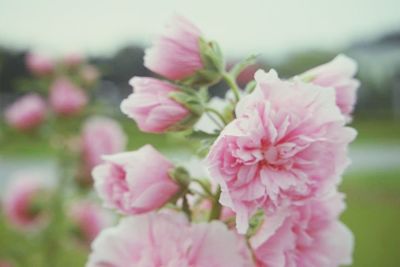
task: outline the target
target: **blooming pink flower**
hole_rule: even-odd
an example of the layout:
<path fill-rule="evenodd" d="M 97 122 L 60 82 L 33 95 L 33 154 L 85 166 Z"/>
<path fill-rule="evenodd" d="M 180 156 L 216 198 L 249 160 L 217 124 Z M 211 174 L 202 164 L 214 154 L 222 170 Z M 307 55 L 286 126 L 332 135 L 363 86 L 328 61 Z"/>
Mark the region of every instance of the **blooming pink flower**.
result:
<path fill-rule="evenodd" d="M 77 87 L 71 82 L 65 78 L 58 78 L 53 84 L 50 89 L 50 103 L 54 111 L 62 115 L 69 115 L 74 114 L 82 110 L 86 105 L 88 101 L 87 95 L 81 89 Z"/>
<path fill-rule="evenodd" d="M 41 124 L 45 117 L 46 113 L 46 105 L 43 99 L 39 95 L 31 93 L 22 97 L 5 110 L 5 118 L 8 124 L 17 129 L 22 130 L 26 130 L 31 129 Z"/>
<path fill-rule="evenodd" d="M 111 219 L 105 211 L 100 207 L 94 203 L 87 201 L 82 201 L 72 204 L 69 211 L 70 218 L 79 232 L 80 236 L 86 243 L 90 244 L 101 231 L 102 230 L 110 225 Z"/>
<path fill-rule="evenodd" d="M 267 217 L 254 237 L 250 241 L 256 257 L 259 263 L 258 267 L 290 267 L 294 266 L 305 267 L 335 267 L 351 264 L 354 239 L 350 230 L 337 219 L 344 208 L 343 196 L 339 194 L 335 194 L 320 200 L 312 200 L 301 206 L 294 206 L 290 208 L 282 210 L 269 217 Z"/>
<path fill-rule="evenodd" d="M 105 117 L 91 117 L 84 123 L 82 134 L 82 143 L 83 157 L 86 169 L 85 173 L 89 174 L 94 167 L 102 162 L 101 156 L 116 153 L 123 151 L 126 145 L 127 138 L 123 130 L 116 120 Z"/>
<path fill-rule="evenodd" d="M 35 206 L 39 198 L 43 196 L 43 192 L 45 189 L 44 185 L 38 178 L 27 173 L 17 173 L 12 178 L 11 182 L 7 186 L 3 202 L 5 215 L 12 224 L 18 228 L 26 229 L 36 227 L 41 221 L 41 214 L 39 210 L 41 208 Z"/>
<path fill-rule="evenodd" d="M 237 228 L 243 234 L 247 229 L 249 217 L 259 206 L 268 212 L 273 212 L 277 207 L 300 203 L 309 198 L 323 193 L 326 188 L 337 182 L 337 178 L 349 163 L 346 155 L 348 143 L 355 138 L 355 131 L 350 128 L 344 127 L 344 119 L 335 103 L 334 89 L 322 89 L 315 85 L 305 83 L 299 80 L 291 81 L 281 81 L 274 70 L 268 73 L 259 70 L 255 76 L 257 83 L 257 87 L 253 93 L 240 101 L 236 109 L 237 118 L 226 127 L 211 148 L 207 161 L 213 178 L 220 184 L 222 191 L 220 202 L 225 205 L 232 208 L 237 214 Z"/>
<path fill-rule="evenodd" d="M 121 111 L 135 120 L 141 130 L 145 132 L 159 133 L 167 131 L 186 118 L 190 115 L 190 111 L 179 103 L 169 97 L 170 93 L 178 91 L 173 85 L 167 82 L 152 78 L 133 77 L 130 81 L 131 86 L 134 88 L 134 92 L 126 99 L 121 102 Z"/>
<path fill-rule="evenodd" d="M 156 150 L 150 145 L 146 145 L 136 151 L 121 153 L 109 156 L 103 156 L 105 163 L 94 168 L 92 175 L 95 181 L 95 188 L 107 207 L 114 208 L 125 214 L 138 214 L 148 212 L 160 208 L 173 196 L 179 191 L 179 187 L 177 183 L 170 178 L 168 173 L 174 166 Z"/>
<path fill-rule="evenodd" d="M 149 266 L 182 267 L 246 267 L 253 266 L 248 252 L 242 238 L 227 229 L 223 223 L 216 221 L 210 223 L 190 224 L 182 214 L 152 213 L 146 215 L 124 218 L 116 227 L 104 230 L 92 244 L 92 252 L 86 267 L 103 266 L 112 266 L 119 267 L 128 266 L 145 267 Z"/>
<path fill-rule="evenodd" d="M 41 76 L 51 74 L 54 70 L 54 64 L 52 60 L 43 55 L 31 53 L 28 53 L 26 57 L 26 65 L 31 72 L 36 75 Z"/>
<path fill-rule="evenodd" d="M 175 15 L 167 25 L 165 33 L 157 39 L 152 47 L 146 50 L 146 53 L 144 59 L 144 65 L 151 70 L 172 80 L 180 80 L 188 77 L 192 75 L 197 71 L 203 68 L 203 63 L 201 58 L 199 41 L 202 34 L 199 29 L 184 17 Z"/>
<path fill-rule="evenodd" d="M 357 63 L 352 59 L 343 55 L 339 55 L 331 61 L 327 63 L 307 71 L 301 76 L 310 81 L 314 84 L 325 87 L 334 87 L 336 94 L 336 102 L 342 113 L 346 116 L 347 120 L 351 120 L 351 114 L 353 111 L 357 95 L 356 95 L 358 87 L 360 86 L 360 82 L 356 79 L 353 78 L 357 71 Z"/>

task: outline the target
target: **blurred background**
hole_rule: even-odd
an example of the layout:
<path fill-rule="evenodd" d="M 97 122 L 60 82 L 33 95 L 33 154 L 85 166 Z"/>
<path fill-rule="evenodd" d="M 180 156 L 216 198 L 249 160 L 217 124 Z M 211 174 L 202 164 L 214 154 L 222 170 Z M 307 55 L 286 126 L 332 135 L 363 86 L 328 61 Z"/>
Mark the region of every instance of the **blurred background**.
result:
<path fill-rule="evenodd" d="M 150 76 L 151 74 L 143 65 L 144 50 L 158 33 L 162 32 L 165 21 L 175 13 L 182 14 L 198 25 L 209 39 L 214 39 L 220 44 L 230 64 L 251 54 L 259 54 L 258 63 L 242 73 L 237 82 L 245 84 L 257 68 L 276 69 L 281 77 L 289 77 L 331 60 L 339 53 L 343 53 L 355 59 L 359 65 L 357 77 L 362 84 L 358 91 L 358 101 L 352 124 L 359 132 L 357 140 L 352 144 L 350 153 L 353 162 L 346 173 L 341 189 L 347 194 L 348 208 L 342 218 L 355 234 L 356 242 L 353 266 L 363 267 L 376 266 L 395 267 L 400 265 L 400 234 L 397 229 L 400 223 L 400 1 L 396 0 L 275 1 L 263 0 L 235 1 L 153 1 L 127 1 L 71 0 L 67 1 L 41 0 L 30 1 L 14 0 L 0 0 L 0 108 L 1 112 L 24 92 L 37 89 L 41 86 L 31 80 L 35 78 L 26 67 L 25 60 L 29 52 L 39 53 L 57 61 L 68 55 L 79 55 L 84 58 L 86 63 L 98 70 L 99 77 L 91 92 L 97 102 L 119 121 L 129 137 L 128 148 L 135 148 L 149 142 L 167 153 L 170 147 L 187 146 L 186 142 L 169 136 L 144 135 L 139 132 L 133 122 L 120 115 L 118 103 L 132 91 L 127 82 L 133 76 Z M 23 168 L 39 172 L 51 180 L 55 173 L 54 151 L 45 137 L 14 133 L 8 129 L 0 118 L 0 195 L 14 172 Z M 27 237 L 7 228 L 5 220 L 0 219 L 0 261 L 24 251 L 29 252 L 27 257 L 40 266 L 40 249 L 31 244 L 35 237 Z M 64 258 L 60 266 L 83 266 L 88 251 L 72 245 L 60 252 Z M 217 84 L 213 90 L 214 95 L 223 95 L 225 89 Z"/>

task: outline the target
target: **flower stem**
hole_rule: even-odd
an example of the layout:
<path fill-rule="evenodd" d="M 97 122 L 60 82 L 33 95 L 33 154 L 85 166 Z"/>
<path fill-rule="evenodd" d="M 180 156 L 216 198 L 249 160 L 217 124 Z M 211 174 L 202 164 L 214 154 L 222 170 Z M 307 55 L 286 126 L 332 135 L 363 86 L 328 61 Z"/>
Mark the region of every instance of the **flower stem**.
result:
<path fill-rule="evenodd" d="M 205 107 L 205 111 L 208 112 L 209 112 L 217 116 L 221 121 L 221 123 L 222 121 L 225 126 L 227 123 L 223 115 L 217 110 L 210 107 Z"/>
<path fill-rule="evenodd" d="M 221 124 L 221 123 L 217 121 L 219 120 L 217 120 L 208 112 L 205 113 L 210 120 L 221 130 L 225 127 L 222 125 Z"/>
<path fill-rule="evenodd" d="M 221 192 L 221 190 L 219 186 L 217 190 L 217 191 L 212 201 L 212 207 L 211 212 L 209 217 L 209 221 L 216 220 L 217 220 L 221 217 L 220 216 L 222 210 L 222 207 L 220 203 L 219 204 L 219 200 Z"/>
<path fill-rule="evenodd" d="M 201 186 L 204 191 L 208 196 L 213 197 L 213 195 L 209 188 L 209 187 L 205 182 L 198 178 L 193 178 L 192 181 L 195 182 Z"/>
<path fill-rule="evenodd" d="M 65 216 L 63 211 L 65 190 L 67 186 L 68 181 L 70 174 L 70 169 L 71 159 L 69 158 L 68 151 L 65 144 L 60 147 L 58 147 L 59 151 L 58 156 L 58 164 L 57 168 L 59 173 L 59 177 L 52 201 L 50 204 L 51 206 L 51 218 L 50 223 L 46 231 L 45 236 L 45 261 L 49 267 L 58 266 L 59 262 L 59 256 L 61 248 L 62 242 L 65 232 Z"/>
<path fill-rule="evenodd" d="M 187 216 L 190 222 L 192 219 L 192 215 L 189 205 L 186 193 L 183 197 L 182 208 L 182 209 Z"/>
<path fill-rule="evenodd" d="M 225 72 L 222 74 L 223 78 L 228 85 L 231 89 L 235 97 L 235 101 L 238 102 L 240 99 L 240 91 L 239 87 L 236 82 L 234 77 L 230 74 L 226 72 Z"/>

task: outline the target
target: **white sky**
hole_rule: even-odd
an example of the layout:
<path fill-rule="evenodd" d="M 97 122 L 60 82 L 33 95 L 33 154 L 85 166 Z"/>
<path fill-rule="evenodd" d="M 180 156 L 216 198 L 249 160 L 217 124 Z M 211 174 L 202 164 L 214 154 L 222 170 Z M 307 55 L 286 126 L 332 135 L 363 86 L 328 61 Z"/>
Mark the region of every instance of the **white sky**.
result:
<path fill-rule="evenodd" d="M 339 48 L 357 40 L 376 37 L 392 30 L 400 30 L 400 0 L 255 0 L 199 0 L 195 1 L 185 0 L 148 0 L 142 1 L 128 0 L 0 0 L 0 44 L 23 48 L 28 47 L 51 54 L 57 55 L 68 52 L 88 53 L 92 55 L 111 53 L 126 44 L 136 41 L 148 44 L 157 33 L 162 31 L 164 23 L 175 11 L 191 19 L 201 28 L 208 38 L 217 40 L 226 52 L 231 54 L 258 53 L 269 55 L 280 55 L 290 51 L 313 48 Z"/>

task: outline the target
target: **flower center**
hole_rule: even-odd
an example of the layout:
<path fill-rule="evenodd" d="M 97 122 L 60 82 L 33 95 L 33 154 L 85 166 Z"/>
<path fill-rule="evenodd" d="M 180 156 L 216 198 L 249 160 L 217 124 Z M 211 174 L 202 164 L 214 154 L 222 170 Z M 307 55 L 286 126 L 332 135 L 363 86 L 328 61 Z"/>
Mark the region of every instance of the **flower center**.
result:
<path fill-rule="evenodd" d="M 263 163 L 268 166 L 283 168 L 287 169 L 291 168 L 292 164 L 292 157 L 291 153 L 288 153 L 288 148 L 285 144 L 283 145 L 271 145 L 262 149 L 262 153 L 263 157 L 264 158 Z"/>

